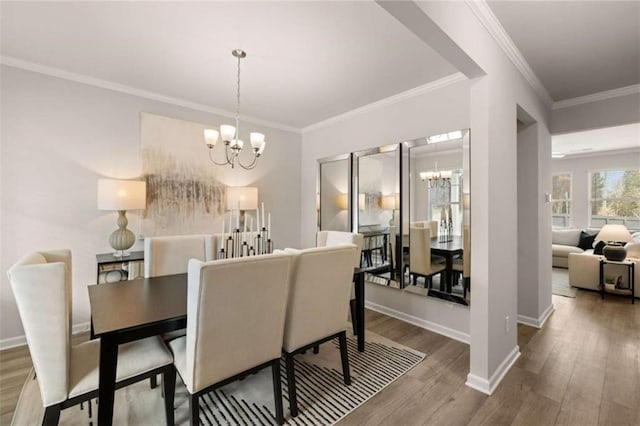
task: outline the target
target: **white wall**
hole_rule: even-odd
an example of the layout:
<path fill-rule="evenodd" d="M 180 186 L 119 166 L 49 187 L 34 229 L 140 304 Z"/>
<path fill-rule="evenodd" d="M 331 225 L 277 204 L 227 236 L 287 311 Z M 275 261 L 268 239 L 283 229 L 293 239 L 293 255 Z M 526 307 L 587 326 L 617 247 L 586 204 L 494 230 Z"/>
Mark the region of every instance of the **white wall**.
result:
<path fill-rule="evenodd" d="M 628 152 L 599 155 L 587 155 L 567 157 L 559 159 L 553 159 L 551 163 L 551 173 L 571 173 L 572 177 L 572 184 L 571 227 L 580 228 L 585 228 L 589 226 L 589 193 L 590 187 L 589 176 L 589 172 L 603 170 L 621 170 L 640 167 L 640 150 Z"/>
<path fill-rule="evenodd" d="M 563 108 L 558 108 L 553 110 L 551 116 L 551 134 L 569 133 L 599 128 L 603 128 L 635 123 L 638 122 L 640 115 L 640 93 L 636 93 L 623 96 L 595 101 Z"/>
<path fill-rule="evenodd" d="M 73 255 L 73 298 L 74 324 L 88 322 L 89 310 L 86 286 L 95 282 L 95 254 L 109 252 L 108 236 L 116 227 L 116 213 L 99 212 L 96 207 L 96 180 L 104 176 L 128 178 L 139 176 L 141 169 L 139 116 L 142 111 L 166 116 L 215 125 L 229 122 L 227 118 L 9 67 L 2 65 L 1 202 L 1 244 L 0 343 L 5 343 L 23 333 L 5 271 L 20 257 L 30 251 L 57 248 L 71 248 Z M 260 199 L 272 213 L 272 224 L 276 247 L 298 246 L 300 242 L 300 220 L 298 207 L 300 203 L 300 162 L 282 160 L 299 158 L 301 154 L 301 135 L 253 124 L 252 128 L 267 134 L 268 145 L 259 165 L 253 171 L 225 170 L 223 183 L 234 186 L 258 186 Z M 138 234 L 139 223 L 135 214 L 128 214 L 131 230 Z M 212 223 L 212 232 L 218 232 L 220 226 Z M 207 155 L 204 143 L 202 155 Z M 141 249 L 139 241 L 134 249 Z"/>
<path fill-rule="evenodd" d="M 315 190 L 316 186 L 317 160 L 321 158 L 414 139 L 469 127 L 469 81 L 464 81 L 453 85 L 426 93 L 353 116 L 346 120 L 332 123 L 323 127 L 303 133 L 301 192 L 302 196 L 301 225 L 302 243 L 306 246 L 314 245 L 316 228 L 315 215 Z M 443 301 L 375 285 L 368 285 L 366 289 L 367 301 L 391 310 L 441 326 L 462 336 L 469 336 L 469 312 L 468 308 L 443 302 Z M 474 143 L 472 135 L 471 140 L 472 151 Z"/>

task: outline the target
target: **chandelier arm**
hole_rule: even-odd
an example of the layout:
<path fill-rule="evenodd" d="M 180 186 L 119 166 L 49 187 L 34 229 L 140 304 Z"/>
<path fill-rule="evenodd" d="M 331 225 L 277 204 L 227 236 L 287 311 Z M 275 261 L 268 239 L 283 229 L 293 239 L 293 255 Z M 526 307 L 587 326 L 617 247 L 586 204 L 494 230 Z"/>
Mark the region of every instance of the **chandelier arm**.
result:
<path fill-rule="evenodd" d="M 209 149 L 209 157 L 210 161 L 217 165 L 221 166 L 225 166 L 225 165 L 229 164 L 228 159 L 226 163 L 220 163 L 216 161 L 213 159 L 213 155 L 212 153 L 213 149 Z"/>
<path fill-rule="evenodd" d="M 252 162 L 250 164 L 246 165 L 242 164 L 242 162 L 238 156 L 238 163 L 243 169 L 248 170 L 252 169 L 257 165 L 258 155 L 257 157 L 254 153 L 254 158 Z"/>

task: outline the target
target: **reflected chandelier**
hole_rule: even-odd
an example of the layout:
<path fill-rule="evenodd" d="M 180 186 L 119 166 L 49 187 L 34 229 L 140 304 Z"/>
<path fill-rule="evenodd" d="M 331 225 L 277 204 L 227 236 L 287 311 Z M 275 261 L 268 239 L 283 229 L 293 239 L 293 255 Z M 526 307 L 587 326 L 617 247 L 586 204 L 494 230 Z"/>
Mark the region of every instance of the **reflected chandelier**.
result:
<path fill-rule="evenodd" d="M 246 165 L 241 162 L 239 156 L 242 151 L 244 143 L 239 137 L 240 131 L 240 121 L 239 117 L 240 105 L 240 60 L 246 57 L 246 52 L 240 49 L 236 49 L 232 51 L 233 56 L 237 58 L 237 81 L 236 104 L 235 127 L 231 125 L 221 125 L 219 129 L 204 129 L 205 142 L 209 150 L 209 158 L 214 164 L 222 166 L 229 165 L 234 169 L 236 164 L 240 165 L 243 169 L 252 169 L 256 166 L 258 159 L 264 151 L 266 143 L 264 134 L 254 132 L 250 133 L 250 141 L 253 153 L 253 159 L 250 163 Z M 225 161 L 221 162 L 215 161 L 213 157 L 213 149 L 217 142 L 219 137 L 221 137 L 225 147 Z"/>
<path fill-rule="evenodd" d="M 423 172 L 419 173 L 420 177 L 422 181 L 426 181 L 429 188 L 442 188 L 451 185 L 451 180 L 452 172 L 445 170 L 438 172 L 437 167 L 437 161 L 435 167 L 435 171 Z"/>

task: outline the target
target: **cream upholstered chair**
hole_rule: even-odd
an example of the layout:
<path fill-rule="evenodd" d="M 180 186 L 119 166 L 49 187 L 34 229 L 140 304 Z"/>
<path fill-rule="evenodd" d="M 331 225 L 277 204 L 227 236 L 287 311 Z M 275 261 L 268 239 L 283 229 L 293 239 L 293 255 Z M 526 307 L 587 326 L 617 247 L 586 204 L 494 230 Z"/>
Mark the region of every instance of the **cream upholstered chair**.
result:
<path fill-rule="evenodd" d="M 151 237 L 145 238 L 144 247 L 145 256 L 144 261 L 144 277 L 150 277 L 186 273 L 187 271 L 189 259 L 193 258 L 203 261 L 209 261 L 215 258 L 214 244 L 213 235 L 203 234 L 198 235 L 182 235 Z"/>
<path fill-rule="evenodd" d="M 430 285 L 432 276 L 436 274 L 440 274 L 445 271 L 446 266 L 441 263 L 434 263 L 431 258 L 431 245 L 430 228 L 418 227 L 410 227 L 410 257 L 409 261 L 410 269 L 410 273 L 413 278 L 413 284 L 416 285 L 417 281 L 417 277 L 424 277 Z"/>
<path fill-rule="evenodd" d="M 214 239 L 213 235 L 203 234 L 196 234 L 194 235 L 184 235 L 149 237 L 145 238 L 144 245 L 144 274 L 145 278 L 168 275 L 187 273 L 188 263 L 191 258 L 197 259 L 203 261 L 209 261 L 214 259 Z M 185 335 L 185 330 L 181 329 L 163 334 L 163 339 L 166 341 Z M 156 385 L 152 379 L 152 386 Z"/>
<path fill-rule="evenodd" d="M 37 252 L 27 255 L 9 269 L 8 274 L 24 330 L 36 374 L 45 411 L 43 424 L 58 424 L 60 410 L 93 398 L 98 395 L 100 340 L 93 340 L 73 346 L 71 342 L 72 295 L 71 274 L 71 252 L 67 250 Z M 165 407 L 168 423 L 173 425 L 173 399 L 175 384 L 175 372 L 172 366 L 173 357 L 159 337 L 154 337 L 120 345 L 118 355 L 116 379 L 116 389 L 161 373 L 165 375 Z"/>
<path fill-rule="evenodd" d="M 290 413 L 294 417 L 298 414 L 294 368 L 294 355 L 327 341 L 339 338 L 344 383 L 349 386 L 350 380 L 345 327 L 347 319 L 347 303 L 349 299 L 352 285 L 354 258 L 357 252 L 356 244 L 329 247 L 311 248 L 303 250 L 286 249 L 285 252 L 293 255 L 293 264 L 291 272 L 291 281 L 284 334 L 283 347 L 287 370 Z"/>
<path fill-rule="evenodd" d="M 199 397 L 216 388 L 232 382 L 247 374 L 272 366 L 276 418 L 279 424 L 283 424 L 283 413 L 280 374 L 280 360 L 290 275 L 291 256 L 286 254 L 272 254 L 212 261 L 206 263 L 193 259 L 189 261 L 188 274 L 187 335 L 171 341 L 169 345 L 174 354 L 175 366 L 189 393 L 190 419 L 192 425 L 197 425 L 199 417 Z"/>
<path fill-rule="evenodd" d="M 353 267 L 358 269 L 361 265 L 361 261 L 364 238 L 363 234 L 338 231 L 318 231 L 316 237 L 316 247 L 322 247 L 349 244 L 356 244 L 356 251 L 354 255 Z M 355 310 L 355 289 L 352 285 L 350 304 L 351 319 L 354 333 L 356 333 L 357 326 L 356 322 L 357 316 Z"/>
<path fill-rule="evenodd" d="M 469 225 L 464 225 L 463 230 L 463 254 L 462 259 L 457 259 L 453 261 L 452 267 L 452 271 L 454 274 L 454 282 L 457 281 L 459 274 L 462 274 L 464 291 L 464 297 L 467 298 L 467 293 L 470 289 L 470 229 Z"/>

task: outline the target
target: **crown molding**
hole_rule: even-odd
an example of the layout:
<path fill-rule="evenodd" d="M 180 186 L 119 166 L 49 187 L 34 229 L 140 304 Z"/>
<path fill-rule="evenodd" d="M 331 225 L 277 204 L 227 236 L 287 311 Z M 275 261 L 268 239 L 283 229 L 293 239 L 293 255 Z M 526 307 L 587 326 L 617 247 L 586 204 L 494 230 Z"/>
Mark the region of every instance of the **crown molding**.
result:
<path fill-rule="evenodd" d="M 526 60 L 486 2 L 485 0 L 465 0 L 465 2 L 493 38 L 504 52 L 508 58 L 524 77 L 537 94 L 544 104 L 550 107 L 555 103 L 546 89 L 532 69 Z"/>
<path fill-rule="evenodd" d="M 306 133 L 335 124 L 365 113 L 374 110 L 406 100 L 420 95 L 435 90 L 463 81 L 467 80 L 467 76 L 459 72 L 417 87 L 354 109 L 303 128 L 302 133 Z"/>
<path fill-rule="evenodd" d="M 603 100 L 634 94 L 640 94 L 640 84 L 636 84 L 615 89 L 604 91 L 582 96 L 555 102 L 551 108 L 555 110 Z"/>
<path fill-rule="evenodd" d="M 19 59 L 14 57 L 6 56 L 0 56 L 0 64 L 71 81 L 104 89 L 127 94 L 138 97 L 174 105 L 199 111 L 218 115 L 231 118 L 235 118 L 234 112 L 182 99 L 167 96 L 154 92 L 143 90 L 113 82 L 92 77 Z M 301 129 L 280 123 L 242 115 L 241 120 L 255 124 L 270 127 L 276 129 L 301 134 Z"/>
<path fill-rule="evenodd" d="M 632 147 L 622 148 L 607 150 L 601 150 L 581 152 L 575 152 L 573 153 L 569 152 L 565 153 L 565 156 L 561 158 L 554 158 L 553 161 L 558 161 L 592 157 L 601 157 L 611 155 L 638 154 L 640 154 L 640 146 L 638 147 Z"/>

